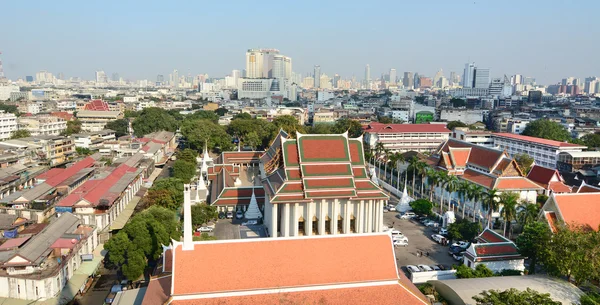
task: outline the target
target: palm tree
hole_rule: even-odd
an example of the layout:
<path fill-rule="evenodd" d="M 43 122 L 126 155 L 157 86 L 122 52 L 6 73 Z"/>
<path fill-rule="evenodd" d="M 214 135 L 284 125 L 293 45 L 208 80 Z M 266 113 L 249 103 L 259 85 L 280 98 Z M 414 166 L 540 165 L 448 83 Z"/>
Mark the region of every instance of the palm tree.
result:
<path fill-rule="evenodd" d="M 420 194 L 422 199 L 424 195 L 424 185 L 425 177 L 427 174 L 428 166 L 425 162 L 421 161 L 420 160 L 417 167 L 421 178 L 421 185 Z"/>
<path fill-rule="evenodd" d="M 453 193 L 458 189 L 459 185 L 459 181 L 457 177 L 453 175 L 448 175 L 447 181 L 446 181 L 445 185 L 445 189 L 448 193 L 448 210 L 451 210 L 451 206 L 452 194 Z"/>
<path fill-rule="evenodd" d="M 498 196 L 497 191 L 496 189 L 492 189 L 485 194 L 482 203 L 483 207 L 487 212 L 487 224 L 488 228 L 492 229 L 491 222 L 491 216 L 493 212 L 493 211 L 498 209 L 499 203 L 497 200 L 499 195 Z"/>
<path fill-rule="evenodd" d="M 440 190 L 440 215 L 443 214 L 443 203 L 444 193 L 446 182 L 447 184 L 449 180 L 449 176 L 447 172 L 445 171 L 440 171 L 439 174 L 439 178 L 438 182 Z"/>
<path fill-rule="evenodd" d="M 415 196 L 414 192 L 415 190 L 415 179 L 416 175 L 417 165 L 419 161 L 417 157 L 415 156 L 413 156 L 409 161 L 409 166 L 408 168 L 412 170 L 413 175 L 412 184 L 412 194 L 414 198 Z"/>
<path fill-rule="evenodd" d="M 473 204 L 473 222 L 477 221 L 476 220 L 476 217 L 477 203 L 481 201 L 486 193 L 485 189 L 479 185 L 473 184 L 471 184 L 468 194 L 469 198 Z"/>
<path fill-rule="evenodd" d="M 530 204 L 526 202 L 520 205 L 519 204 L 517 215 L 517 220 L 521 226 L 525 227 L 524 226 L 532 223 L 535 222 L 538 217 L 539 213 L 539 207 L 535 204 Z"/>
<path fill-rule="evenodd" d="M 440 175 L 437 170 L 432 169 L 428 169 L 427 174 L 428 181 L 430 188 L 430 201 L 433 202 L 433 199 L 434 189 L 437 185 L 439 183 Z"/>
<path fill-rule="evenodd" d="M 465 215 L 466 203 L 465 196 L 469 197 L 469 192 L 471 188 L 471 184 L 465 180 L 461 180 L 457 188 L 459 205 L 461 204 L 461 198 L 463 202 L 462 207 L 462 219 L 466 218 L 465 217 Z"/>
<path fill-rule="evenodd" d="M 505 236 L 509 237 L 507 230 L 507 224 L 513 221 L 516 217 L 517 211 L 516 212 L 518 201 L 519 194 L 512 192 L 507 192 L 500 194 L 499 200 L 502 205 L 501 215 L 504 221 L 504 227 L 503 231 Z"/>
<path fill-rule="evenodd" d="M 378 158 L 380 157 L 382 152 L 383 152 L 385 148 L 382 142 L 378 142 L 375 146 L 375 154 L 376 158 Z"/>

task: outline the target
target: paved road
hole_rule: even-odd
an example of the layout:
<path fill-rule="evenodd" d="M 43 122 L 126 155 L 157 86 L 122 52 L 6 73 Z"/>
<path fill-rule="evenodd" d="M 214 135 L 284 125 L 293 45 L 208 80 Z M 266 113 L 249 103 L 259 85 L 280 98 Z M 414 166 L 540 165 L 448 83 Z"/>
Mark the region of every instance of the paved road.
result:
<path fill-rule="evenodd" d="M 118 282 L 118 278 L 116 272 L 112 270 L 106 270 L 102 267 L 102 275 L 94 282 L 90 288 L 83 297 L 76 299 L 72 304 L 91 305 L 103 305 L 105 299 L 108 295 L 112 286 Z"/>
<path fill-rule="evenodd" d="M 220 219 L 216 224 L 214 231 L 214 235 L 218 240 L 237 239 L 241 238 L 240 234 L 239 225 L 233 224 L 231 219 Z"/>
<path fill-rule="evenodd" d="M 409 245 L 406 247 L 396 247 L 395 250 L 398 267 L 409 265 L 425 264 L 427 265 L 438 264 L 442 264 L 448 267 L 458 263 L 447 253 L 449 246 L 443 246 L 434 242 L 430 237 L 434 233 L 432 229 L 415 222 L 408 220 L 401 220 L 395 217 L 398 213 L 394 212 L 384 213 L 384 225 L 390 225 L 394 224 L 394 228 L 399 230 L 409 239 Z M 416 251 L 429 252 L 429 257 L 424 256 L 418 257 Z"/>

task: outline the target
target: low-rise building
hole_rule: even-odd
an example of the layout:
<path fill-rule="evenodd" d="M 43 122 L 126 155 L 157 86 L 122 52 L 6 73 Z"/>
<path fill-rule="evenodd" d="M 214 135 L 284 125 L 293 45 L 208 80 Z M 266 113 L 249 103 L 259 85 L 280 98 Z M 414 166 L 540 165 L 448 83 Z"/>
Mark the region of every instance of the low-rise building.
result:
<path fill-rule="evenodd" d="M 484 114 L 485 110 L 461 109 L 442 109 L 440 113 L 440 120 L 448 122 L 455 121 L 459 121 L 464 123 L 468 125 L 483 121 Z"/>
<path fill-rule="evenodd" d="M 534 137 L 505 133 L 495 133 L 491 135 L 494 140 L 494 145 L 504 150 L 512 157 L 518 154 L 524 153 L 534 158 L 535 164 L 554 169 L 557 168 L 558 155 L 562 152 L 580 152 L 588 147 L 582 145 L 545 139 Z"/>
<path fill-rule="evenodd" d="M 557 165 L 557 169 L 562 172 L 574 172 L 583 169 L 593 167 L 600 165 L 600 151 L 566 151 L 564 152 L 559 152 L 558 156 Z"/>
<path fill-rule="evenodd" d="M 503 236 L 488 228 L 486 228 L 476 239 L 477 243 L 472 243 L 466 251 L 463 258 L 463 263 L 474 270 L 479 265 L 484 265 L 494 272 L 500 272 L 504 270 L 513 270 L 524 271 L 524 257 L 520 255 L 517 246 L 511 241 Z"/>
<path fill-rule="evenodd" d="M 85 148 L 94 150 L 98 150 L 103 146 L 106 141 L 115 141 L 115 132 L 109 129 L 105 129 L 97 132 L 93 132 L 76 134 L 70 135 L 74 140 L 75 146 L 81 148 Z"/>
<path fill-rule="evenodd" d="M 18 125 L 16 116 L 12 113 L 8 113 L 3 110 L 0 110 L 0 141 L 10 139 L 13 133 L 18 130 Z"/>
<path fill-rule="evenodd" d="M 77 117 L 81 123 L 81 130 L 89 132 L 95 132 L 103 130 L 108 122 L 119 119 L 123 118 L 122 112 L 118 111 L 104 111 L 86 110 L 82 110 L 77 112 Z"/>
<path fill-rule="evenodd" d="M 337 119 L 337 117 L 333 111 L 318 111 L 320 112 L 315 112 L 313 115 L 313 126 L 317 124 L 334 124 Z"/>
<path fill-rule="evenodd" d="M 574 225 L 585 226 L 592 230 L 600 231 L 600 188 L 584 184 L 574 193 L 556 194 L 551 195 L 542 208 L 539 220 L 547 223 L 552 231 L 556 232 L 560 225 Z"/>
<path fill-rule="evenodd" d="M 55 116 L 45 115 L 40 115 L 36 116 L 29 116 L 19 117 L 18 121 L 19 129 L 22 130 L 27 130 L 33 136 L 56 136 L 61 134 L 67 128 L 67 124 L 65 120 L 61 118 Z"/>
<path fill-rule="evenodd" d="M 553 193 L 568 193 L 572 192 L 572 188 L 565 184 L 565 180 L 563 178 L 560 174 L 558 170 L 544 167 L 538 165 L 534 165 L 530 170 L 527 176 L 527 178 L 536 183 L 545 189 L 544 194 L 548 196 Z"/>
<path fill-rule="evenodd" d="M 93 226 L 83 224 L 79 218 L 67 213 L 51 221 L 49 225 L 35 235 L 19 235 L 8 244 L 0 245 L 0 297 L 36 301 L 43 301 L 57 296 L 64 288 L 69 280 L 75 276 L 75 271 L 84 263 L 84 257 L 92 255 L 94 250 L 98 245 L 97 229 Z M 85 284 L 86 275 L 83 282 Z"/>
<path fill-rule="evenodd" d="M 494 143 L 492 137 L 492 132 L 483 130 L 472 130 L 467 127 L 456 127 L 452 133 L 452 138 L 474 144 L 486 147 L 493 147 Z"/>
<path fill-rule="evenodd" d="M 363 128 L 365 143 L 368 149 L 373 150 L 378 143 L 382 143 L 385 149 L 395 152 L 405 152 L 409 151 L 426 152 L 430 152 L 437 148 L 450 137 L 451 131 L 447 129 L 445 125 L 441 124 L 385 124 L 373 122 Z"/>

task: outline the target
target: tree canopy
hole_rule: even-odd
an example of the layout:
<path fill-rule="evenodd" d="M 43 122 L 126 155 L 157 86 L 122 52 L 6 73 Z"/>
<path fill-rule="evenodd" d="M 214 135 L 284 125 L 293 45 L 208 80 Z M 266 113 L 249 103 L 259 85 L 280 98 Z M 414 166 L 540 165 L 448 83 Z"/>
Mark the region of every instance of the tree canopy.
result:
<path fill-rule="evenodd" d="M 78 119 L 74 119 L 76 120 L 67 121 L 67 127 L 62 133 L 63 135 L 68 136 L 73 135 L 71 134 L 76 134 L 81 132 L 81 128 L 82 124 Z"/>
<path fill-rule="evenodd" d="M 465 240 L 470 241 L 474 240 L 479 233 L 482 229 L 480 222 L 472 222 L 466 219 L 461 219 L 449 225 L 448 228 L 449 240 Z"/>
<path fill-rule="evenodd" d="M 224 151 L 231 150 L 233 147 L 231 136 L 227 133 L 223 127 L 215 123 L 209 119 L 190 119 L 186 118 L 181 125 L 181 132 L 191 146 L 199 150 L 203 149 L 205 144 L 211 149 L 219 148 Z"/>
<path fill-rule="evenodd" d="M 31 135 L 30 131 L 25 129 L 18 129 L 20 130 L 16 130 L 11 133 L 11 139 L 17 139 L 24 138 L 32 136 Z"/>
<path fill-rule="evenodd" d="M 588 148 L 599 148 L 600 146 L 600 134 L 592 133 L 591 133 L 582 137 L 581 140 L 583 141 L 584 145 L 588 146 Z"/>
<path fill-rule="evenodd" d="M 195 226 L 199 226 L 212 220 L 217 218 L 218 214 L 216 207 L 205 204 L 197 204 L 192 206 L 192 224 Z"/>
<path fill-rule="evenodd" d="M 185 183 L 189 183 L 196 174 L 196 167 L 195 163 L 193 163 L 183 160 L 179 159 L 174 162 L 172 169 L 172 177 L 178 179 L 179 179 Z"/>
<path fill-rule="evenodd" d="M 477 305 L 502 305 L 506 304 L 515 305 L 561 305 L 562 303 L 552 299 L 548 293 L 543 294 L 529 288 L 527 288 L 524 292 L 516 289 L 512 288 L 504 291 L 492 290 L 482 292 L 478 295 L 473 297 Z"/>
<path fill-rule="evenodd" d="M 430 215 L 432 212 L 433 205 L 429 200 L 423 199 L 418 199 L 410 203 L 410 205 L 413 211 L 418 214 L 426 215 Z"/>
<path fill-rule="evenodd" d="M 176 119 L 172 116 L 165 110 L 161 108 L 151 107 L 149 108 L 144 108 L 135 120 L 133 121 L 132 126 L 136 137 L 141 137 L 145 135 L 153 132 L 162 131 L 168 131 L 172 132 L 176 131 L 178 127 L 178 123 Z"/>
<path fill-rule="evenodd" d="M 393 122 L 392 118 L 385 116 L 378 116 L 378 122 L 384 124 L 392 124 Z"/>
<path fill-rule="evenodd" d="M 115 131 L 115 135 L 116 137 L 120 137 L 128 134 L 128 131 L 129 123 L 128 119 L 119 119 L 108 122 L 105 126 L 105 128 L 110 129 Z"/>
<path fill-rule="evenodd" d="M 7 113 L 12 113 L 16 115 L 14 116 L 19 116 L 20 114 L 16 105 L 8 105 L 4 103 L 0 103 L 0 110 L 2 110 Z"/>
<path fill-rule="evenodd" d="M 544 248 L 550 240 L 551 233 L 547 224 L 540 222 L 534 222 L 525 226 L 522 233 L 517 237 L 516 242 L 520 252 L 523 256 L 528 257 L 530 260 L 529 274 L 535 273 L 536 265 L 539 260 Z"/>
<path fill-rule="evenodd" d="M 468 127 L 468 125 L 460 121 L 450 121 L 449 123 L 448 121 L 447 128 L 450 130 L 454 130 L 454 128 L 459 127 Z"/>
<path fill-rule="evenodd" d="M 470 268 L 463 264 L 459 266 L 455 269 L 457 270 L 456 275 L 457 278 L 481 278 L 490 277 L 494 276 L 494 272 L 486 266 L 487 265 L 481 264 L 477 265 L 475 269 Z"/>
<path fill-rule="evenodd" d="M 195 166 L 197 165 L 197 161 L 198 151 L 197 151 L 193 149 L 186 148 L 184 149 L 179 151 L 177 155 L 177 159 L 185 161 L 191 163 Z"/>
<path fill-rule="evenodd" d="M 514 159 L 525 174 L 528 174 L 532 167 L 534 160 L 531 156 L 525 153 L 520 153 L 516 155 L 515 154 Z"/>
<path fill-rule="evenodd" d="M 143 197 L 142 202 L 144 206 L 150 206 L 157 205 L 172 210 L 176 210 L 183 202 L 183 186 L 184 182 L 180 179 L 174 178 L 167 178 L 165 179 L 156 180 L 145 196 Z"/>
<path fill-rule="evenodd" d="M 522 135 L 535 137 L 552 140 L 559 141 L 567 141 L 571 139 L 571 135 L 565 127 L 559 123 L 546 119 L 539 119 L 529 123 L 523 131 Z"/>
<path fill-rule="evenodd" d="M 298 121 L 294 116 L 290 115 L 283 115 L 275 118 L 272 123 L 277 127 L 277 130 L 282 129 L 292 136 L 293 137 L 295 137 L 297 131 L 302 132 L 300 133 L 305 133 L 304 127 L 300 125 Z"/>

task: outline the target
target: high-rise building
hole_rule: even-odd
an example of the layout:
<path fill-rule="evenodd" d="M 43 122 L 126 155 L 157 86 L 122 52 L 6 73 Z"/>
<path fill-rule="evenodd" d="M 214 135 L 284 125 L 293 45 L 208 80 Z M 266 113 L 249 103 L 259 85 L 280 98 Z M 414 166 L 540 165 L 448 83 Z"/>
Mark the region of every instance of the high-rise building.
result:
<path fill-rule="evenodd" d="M 314 77 L 314 88 L 316 89 L 320 88 L 321 72 L 320 67 L 319 65 L 315 65 L 314 68 L 313 79 Z"/>
<path fill-rule="evenodd" d="M 433 84 L 435 87 L 439 87 L 441 88 L 440 84 L 439 86 L 438 84 L 440 80 L 443 76 L 443 71 L 441 68 L 434 76 L 433 80 Z"/>
<path fill-rule="evenodd" d="M 179 74 L 177 69 L 174 69 L 172 75 L 171 83 L 172 87 L 177 88 L 179 85 Z"/>
<path fill-rule="evenodd" d="M 413 88 L 420 88 L 420 77 L 418 73 L 416 72 L 415 71 L 414 78 Z"/>
<path fill-rule="evenodd" d="M 273 77 L 273 71 L 274 59 L 275 55 L 279 55 L 279 50 L 275 49 L 249 49 L 246 53 L 246 78 L 269 78 Z M 290 62 L 290 69 L 291 67 L 291 60 Z"/>
<path fill-rule="evenodd" d="M 164 83 L 164 76 L 159 74 L 158 76 L 157 74 L 157 83 L 162 83 L 160 84 Z"/>
<path fill-rule="evenodd" d="M 27 76 L 25 77 L 26 81 L 27 82 L 33 82 L 34 80 L 33 76 Z"/>
<path fill-rule="evenodd" d="M 463 80 L 463 88 L 473 88 L 474 86 L 475 67 L 474 63 L 467 63 L 464 70 L 463 77 L 462 82 Z"/>
<path fill-rule="evenodd" d="M 414 83 L 413 77 L 413 73 L 411 72 L 404 72 L 403 83 L 404 88 L 405 88 L 409 89 L 413 87 Z"/>
<path fill-rule="evenodd" d="M 369 89 L 370 88 L 371 78 L 370 67 L 368 63 L 365 68 L 365 88 Z"/>
<path fill-rule="evenodd" d="M 339 88 L 340 86 L 340 84 L 338 84 L 340 80 L 340 75 L 336 73 L 333 78 L 333 87 L 335 88 Z"/>
<path fill-rule="evenodd" d="M 309 76 L 304 78 L 302 84 L 303 88 L 308 89 L 312 88 L 315 82 L 313 77 L 312 77 Z"/>
<path fill-rule="evenodd" d="M 480 68 L 476 68 L 475 67 L 473 88 L 489 88 L 490 84 L 490 70 L 488 69 Z"/>
<path fill-rule="evenodd" d="M 273 55 L 273 62 L 272 77 L 280 79 L 291 79 L 292 69 L 292 62 L 291 58 L 283 55 Z"/>
<path fill-rule="evenodd" d="M 95 74 L 96 83 L 107 83 L 107 77 L 104 71 L 100 70 L 101 71 L 96 71 Z"/>
<path fill-rule="evenodd" d="M 539 104 L 543 103 L 542 102 L 542 92 L 540 91 L 532 90 L 528 92 L 528 103 Z"/>
<path fill-rule="evenodd" d="M 523 78 L 523 76 L 519 74 L 515 74 L 517 75 L 513 75 L 511 79 L 511 84 L 514 85 L 522 84 Z"/>
<path fill-rule="evenodd" d="M 397 81 L 397 74 L 396 69 L 391 68 L 389 74 L 389 81 L 390 85 L 395 85 Z"/>
<path fill-rule="evenodd" d="M 112 81 L 117 82 L 118 82 L 120 78 L 118 73 L 113 73 L 112 76 Z"/>
<path fill-rule="evenodd" d="M 449 83 L 452 87 L 453 86 L 459 83 L 458 78 L 458 74 L 457 76 L 456 72 L 450 72 L 450 76 Z"/>

